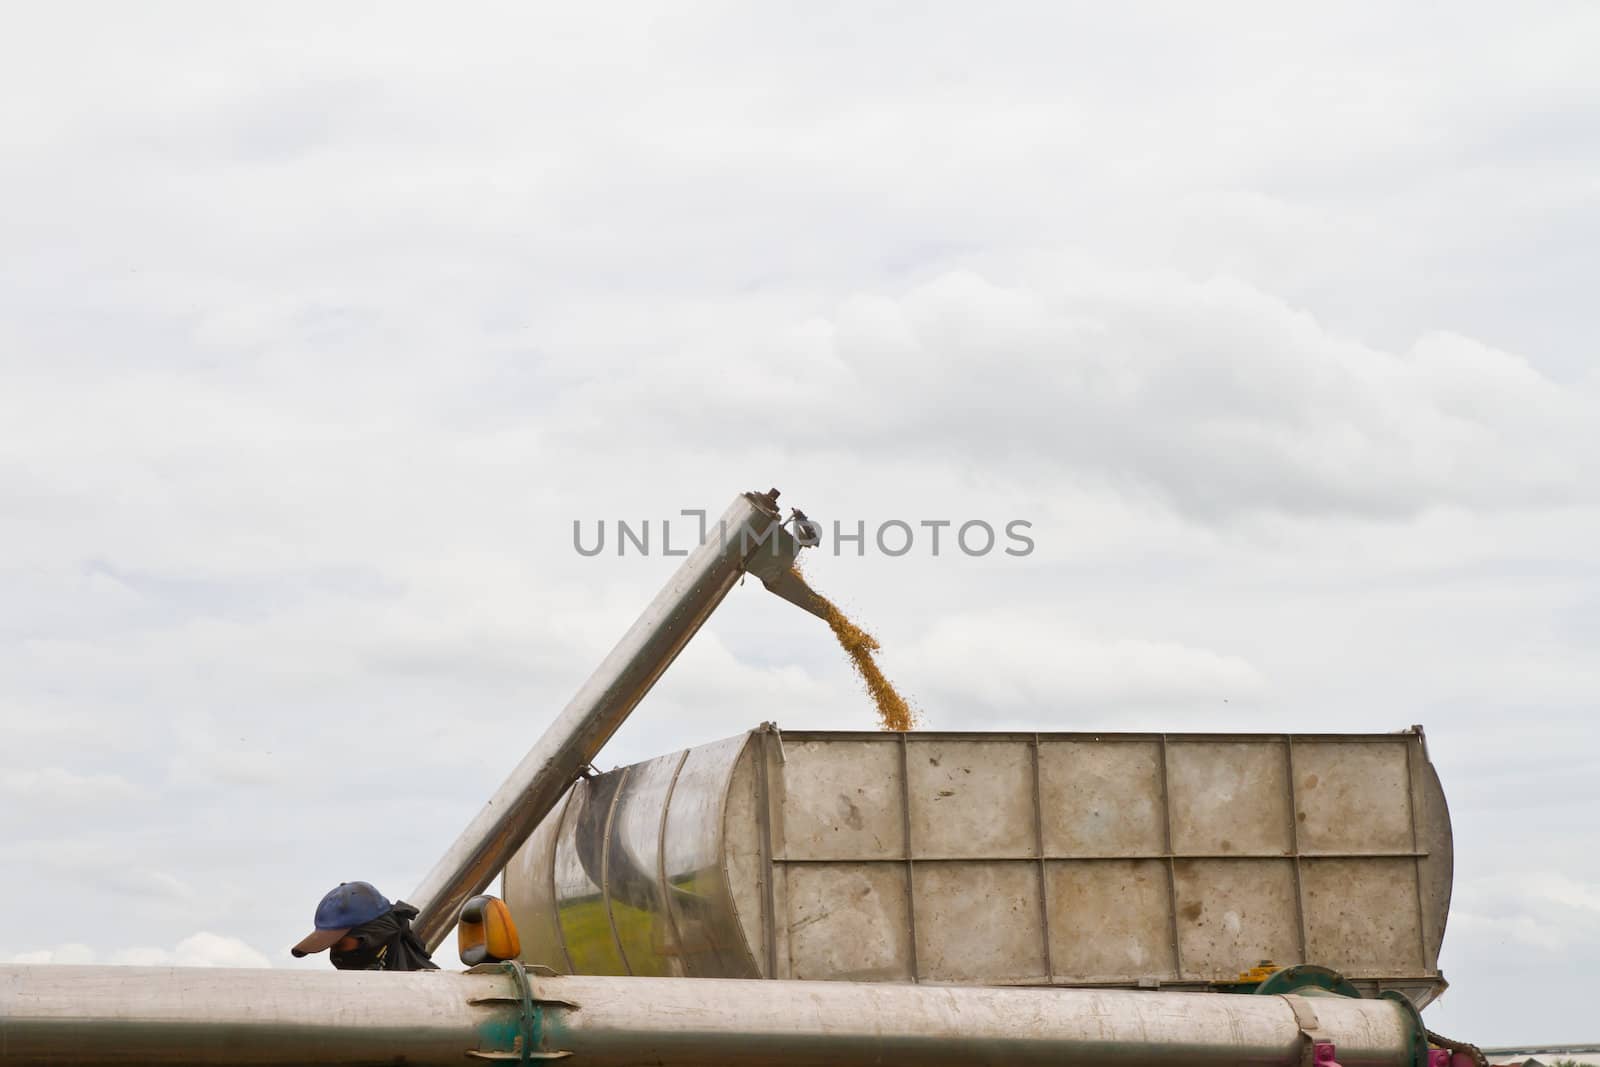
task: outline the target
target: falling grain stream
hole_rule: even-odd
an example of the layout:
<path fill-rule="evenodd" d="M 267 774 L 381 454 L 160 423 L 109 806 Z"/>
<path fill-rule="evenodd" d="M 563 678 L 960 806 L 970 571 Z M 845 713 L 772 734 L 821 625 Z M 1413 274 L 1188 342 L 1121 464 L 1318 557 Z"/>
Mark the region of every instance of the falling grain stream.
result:
<path fill-rule="evenodd" d="M 876 706 L 881 730 L 890 731 L 907 731 L 916 727 L 918 719 L 911 706 L 897 691 L 876 663 L 874 655 L 881 647 L 877 639 L 849 619 L 840 608 L 827 598 L 816 594 L 826 607 L 826 620 Z"/>

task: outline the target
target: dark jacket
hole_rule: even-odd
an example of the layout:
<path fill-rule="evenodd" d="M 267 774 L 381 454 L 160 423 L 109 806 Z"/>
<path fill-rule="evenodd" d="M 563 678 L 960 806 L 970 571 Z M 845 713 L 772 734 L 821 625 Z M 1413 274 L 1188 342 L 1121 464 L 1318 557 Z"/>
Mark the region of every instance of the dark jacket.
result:
<path fill-rule="evenodd" d="M 410 927 L 410 921 L 418 915 L 418 908 L 397 900 L 391 910 L 378 918 L 351 929 L 347 935 L 358 940 L 358 946 L 348 952 L 330 951 L 330 957 L 334 967 L 343 970 L 376 970 L 399 971 L 434 970 L 439 969 L 431 960 L 425 946 Z"/>

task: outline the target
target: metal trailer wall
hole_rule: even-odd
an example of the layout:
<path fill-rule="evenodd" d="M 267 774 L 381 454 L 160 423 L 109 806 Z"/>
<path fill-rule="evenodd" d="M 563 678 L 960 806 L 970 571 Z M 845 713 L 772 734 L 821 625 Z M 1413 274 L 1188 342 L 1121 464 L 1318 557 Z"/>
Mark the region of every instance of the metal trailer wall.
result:
<path fill-rule="evenodd" d="M 487 1062 L 567 1062 L 577 1067 L 716 1067 L 757 1063 L 777 1067 L 951 1067 L 981 1064 L 1117 1067 L 1295 1067 L 1310 1060 L 1311 1041 L 1328 1043 L 1342 1067 L 1419 1067 L 1430 1062 L 1413 1012 L 1395 1000 L 1051 990 L 626 978 L 518 977 L 507 973 L 271 971 L 108 967 L 0 966 L 0 1066 L 9 1067 L 104 1065 L 456 1065 Z"/>
<path fill-rule="evenodd" d="M 502 889 L 523 934 L 524 959 L 565 973 L 959 984 L 1216 988 L 1260 962 L 1320 964 L 1342 972 L 1368 995 L 1394 988 L 1424 1006 L 1445 986 L 1437 964 L 1450 897 L 1452 856 L 1448 810 L 1419 728 L 1392 734 L 1300 735 L 779 732 L 769 727 L 580 781 L 506 866 Z"/>

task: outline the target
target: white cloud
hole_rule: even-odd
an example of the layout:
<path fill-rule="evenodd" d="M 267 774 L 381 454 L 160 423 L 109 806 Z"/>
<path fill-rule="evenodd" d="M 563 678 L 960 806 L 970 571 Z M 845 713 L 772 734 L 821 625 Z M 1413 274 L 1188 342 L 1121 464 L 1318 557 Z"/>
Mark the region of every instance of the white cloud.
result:
<path fill-rule="evenodd" d="M 0 770 L 0 794 L 9 794 L 11 803 L 58 805 L 89 805 L 118 802 L 135 792 L 135 787 L 119 774 L 81 774 L 58 767 L 45 767 L 8 770 Z"/>
<path fill-rule="evenodd" d="M 89 964 L 96 960 L 96 952 L 88 946 L 80 943 L 65 943 L 54 948 L 26 951 L 11 955 L 11 963 L 22 964 Z"/>
<path fill-rule="evenodd" d="M 1452 950 L 1459 942 L 1471 940 L 1516 952 L 1532 950 L 1547 953 L 1558 953 L 1570 944 L 1570 935 L 1559 926 L 1551 925 L 1531 915 L 1521 914 L 1494 917 L 1478 915 L 1460 908 L 1453 908 L 1450 915 Z"/>
<path fill-rule="evenodd" d="M 1403 351 L 1387 352 L 1331 333 L 1312 316 L 1239 279 L 1120 274 L 1101 263 L 1037 267 L 1027 279 L 1006 285 L 968 271 L 943 274 L 899 294 L 863 293 L 785 340 L 697 338 L 675 361 L 652 366 L 635 387 L 634 412 L 668 434 L 679 410 L 699 410 L 705 429 L 735 427 L 757 439 L 768 412 L 799 411 L 808 446 L 827 454 L 942 461 L 1014 483 L 1075 478 L 1152 495 L 1204 521 L 1262 512 L 1402 519 L 1445 505 L 1492 511 L 1597 502 L 1600 386 L 1562 385 L 1542 375 L 1524 359 L 1451 333 L 1429 332 Z M 738 362 L 741 349 L 756 354 L 740 375 L 717 376 L 714 367 Z"/>
<path fill-rule="evenodd" d="M 1496 1012 L 1496 996 L 1503 996 L 1506 985 L 1535 980 L 1540 973 L 1581 973 L 1600 950 L 1600 879 L 1585 880 L 1534 865 L 1487 874 L 1470 873 L 1458 878 L 1441 964 L 1455 981 L 1437 1007 L 1429 1010 L 1430 1025 L 1453 1034 L 1469 1032 Z M 1581 1020 L 1575 1020 L 1558 1005 L 1529 1003 L 1516 1012 L 1524 1037 L 1508 1036 L 1507 1040 L 1581 1041 Z M 1498 975 L 1493 982 L 1481 976 Z"/>
<path fill-rule="evenodd" d="M 1592 921 L 1597 921 L 1596 932 L 1600 934 L 1600 883 L 1591 884 L 1578 881 L 1557 872 L 1548 872 L 1534 879 L 1534 894 L 1564 907 L 1588 914 Z"/>
<path fill-rule="evenodd" d="M 1227 701 L 1255 701 L 1267 691 L 1267 681 L 1253 665 L 1240 658 L 1169 642 L 1092 636 L 1063 620 L 1015 611 L 1004 615 L 963 614 L 960 618 L 935 620 L 914 648 L 890 656 L 898 674 L 938 697 L 941 706 L 976 714 L 995 712 L 1018 717 L 1042 718 L 1054 729 L 1072 722 L 1102 722 L 1108 716 L 1159 709 L 1187 720 L 1196 709 L 1218 710 Z"/>
<path fill-rule="evenodd" d="M 108 962 L 115 963 L 136 963 L 140 965 L 166 965 L 190 967 L 236 967 L 249 968 L 270 967 L 271 963 L 266 956 L 237 938 L 202 931 L 180 940 L 173 950 L 158 950 L 142 948 L 129 949 L 113 955 Z"/>
<path fill-rule="evenodd" d="M 143 946 L 121 949 L 103 956 L 83 944 L 69 943 L 52 948 L 15 953 L 10 962 L 24 964 L 80 964 L 101 963 L 115 965 L 148 966 L 261 968 L 272 966 L 267 957 L 237 938 L 201 931 L 183 938 L 171 949 Z"/>

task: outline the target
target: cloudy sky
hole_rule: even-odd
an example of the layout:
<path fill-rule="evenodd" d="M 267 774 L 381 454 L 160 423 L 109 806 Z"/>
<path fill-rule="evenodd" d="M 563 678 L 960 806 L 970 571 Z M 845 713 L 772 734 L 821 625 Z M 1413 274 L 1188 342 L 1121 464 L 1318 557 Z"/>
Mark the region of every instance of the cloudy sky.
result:
<path fill-rule="evenodd" d="M 1600 262 L 1600 9 L 1588 4 L 1367 6 L 683 3 L 657 6 L 38 5 L 12 11 L 0 50 L 0 959 L 283 965 L 327 886 L 358 877 L 405 895 L 669 574 L 673 560 L 574 552 L 572 522 L 667 517 L 769 485 L 826 522 L 1031 521 L 1031 556 L 814 552 L 807 571 L 885 643 L 885 665 L 935 728 L 1384 731 L 1424 723 L 1454 814 L 1458 873 L 1434 1028 L 1488 1042 L 1594 1040 L 1590 989 L 1600 936 L 1596 782 L 1600 749 L 1600 395 L 1593 293 Z M 750 588 L 738 589 L 601 758 L 607 767 L 774 720 L 791 727 L 870 727 L 873 715 L 817 620 Z"/>

